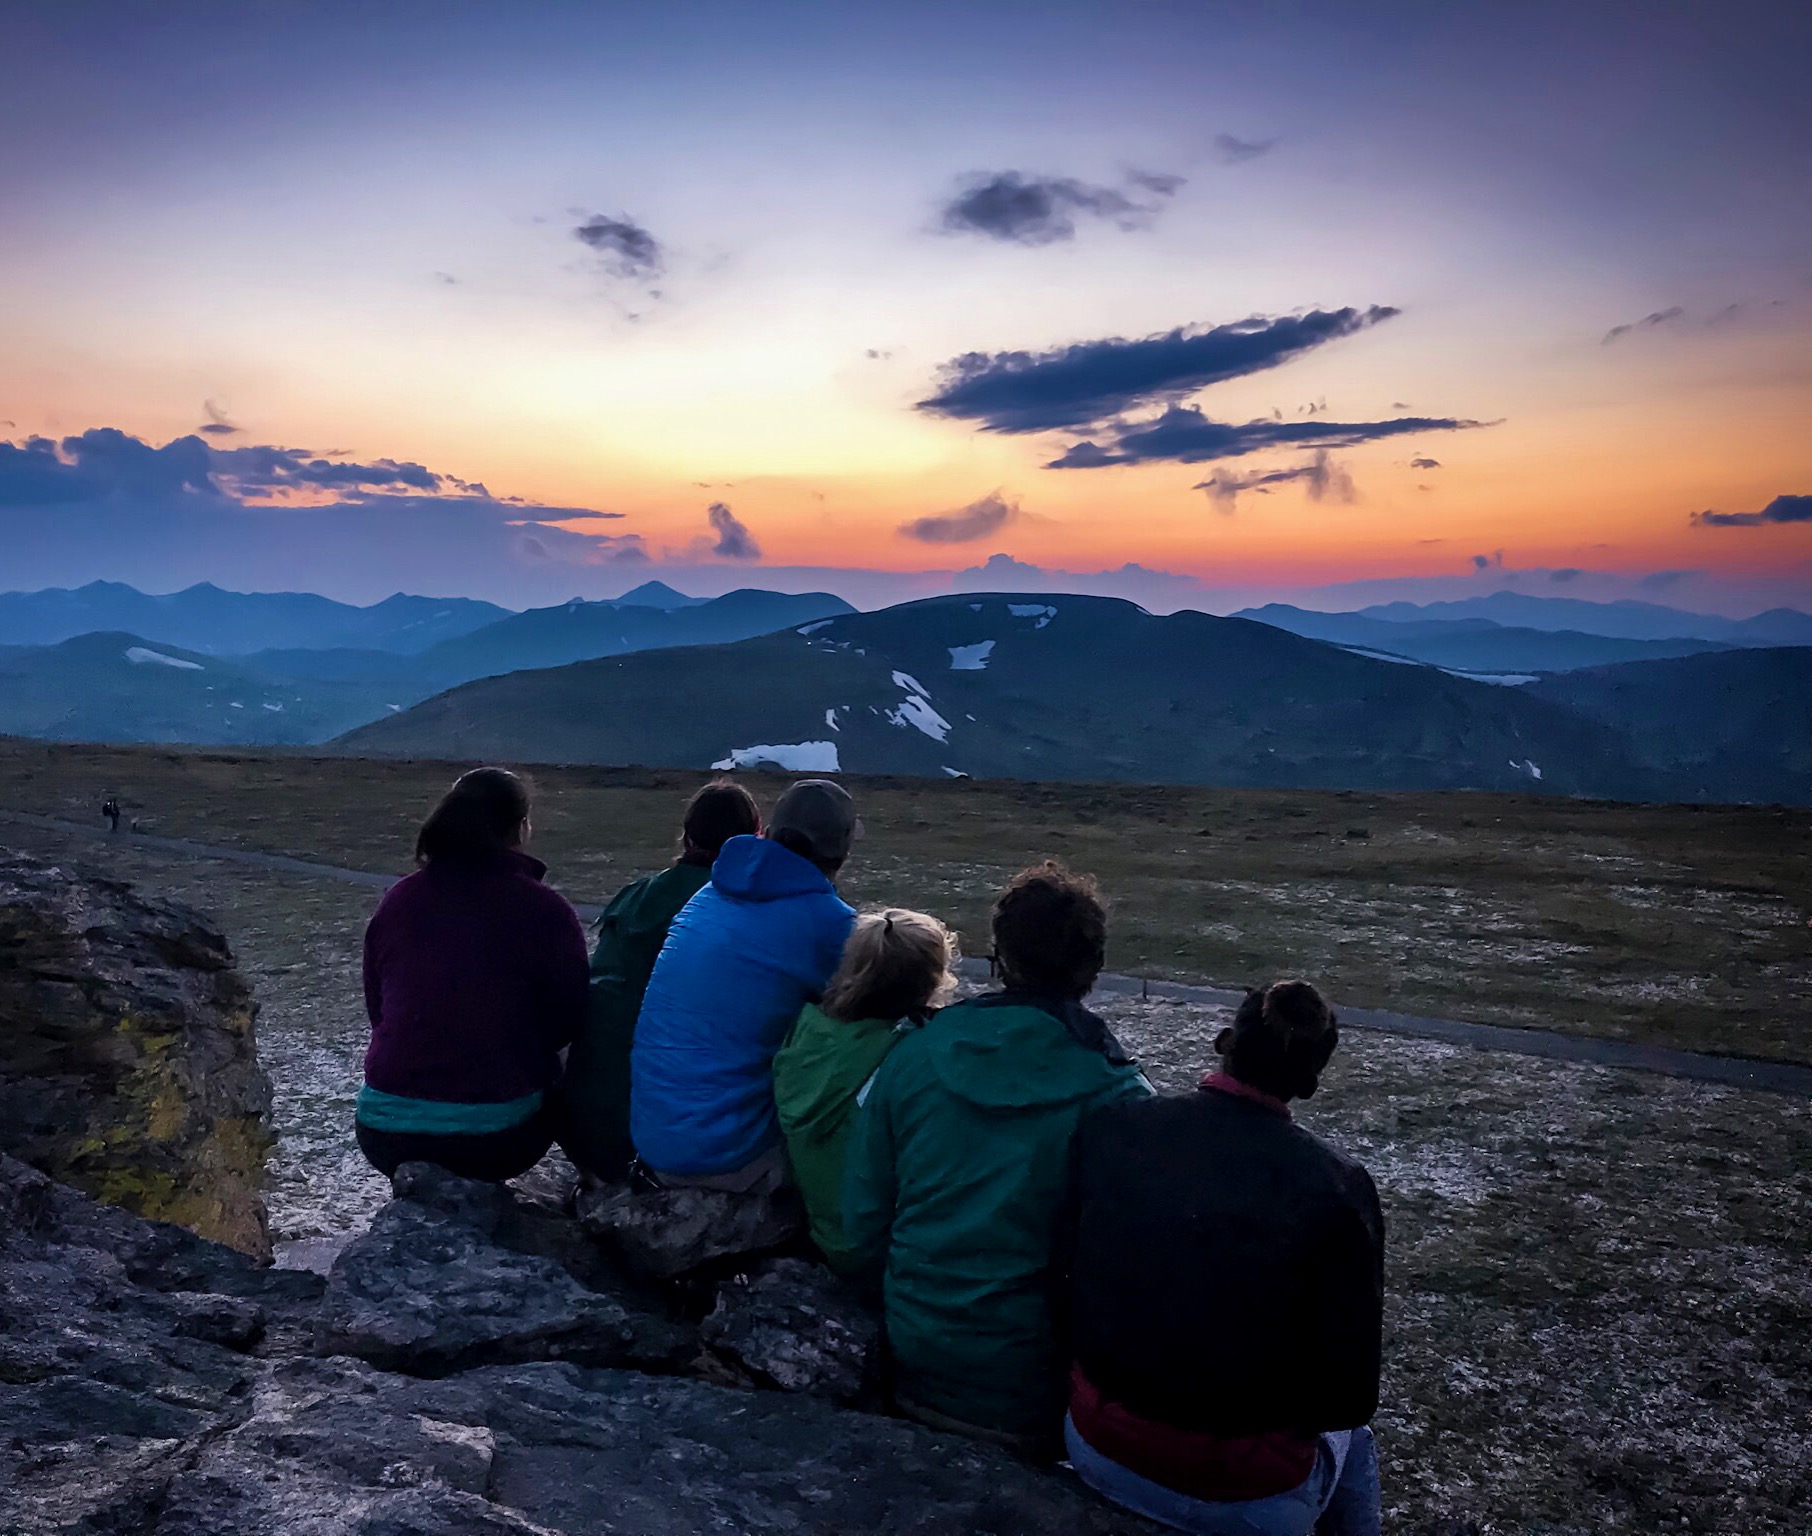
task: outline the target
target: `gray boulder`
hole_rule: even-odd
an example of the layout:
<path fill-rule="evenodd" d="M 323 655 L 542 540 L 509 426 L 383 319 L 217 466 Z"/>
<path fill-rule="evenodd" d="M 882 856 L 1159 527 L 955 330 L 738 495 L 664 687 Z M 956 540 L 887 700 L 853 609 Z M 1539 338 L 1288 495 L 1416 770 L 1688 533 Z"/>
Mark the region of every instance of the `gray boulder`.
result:
<path fill-rule="evenodd" d="M 579 1194 L 576 1210 L 583 1228 L 601 1241 L 638 1276 L 661 1283 L 732 1264 L 749 1264 L 795 1240 L 804 1229 L 803 1211 L 791 1190 L 777 1195 L 739 1194 L 683 1187 L 646 1191 L 614 1187 Z"/>
<path fill-rule="evenodd" d="M 1103 1536 L 1151 1529 L 1097 1502 L 1067 1477 L 1028 1468 L 984 1447 L 804 1396 L 721 1388 L 686 1379 L 547 1362 L 483 1367 L 436 1379 L 388 1373 L 358 1360 L 311 1358 L 297 1341 L 296 1316 L 318 1305 L 319 1277 L 259 1269 L 233 1251 L 100 1205 L 0 1156 L 0 1529 L 13 1536 L 684 1536 L 699 1532 L 910 1532 L 917 1536 Z M 505 1200 L 429 1177 L 403 1215 L 462 1251 L 461 1228 L 476 1242 L 516 1220 Z M 769 1285 L 804 1281 L 781 1268 Z M 254 1313 L 268 1325 L 254 1341 Z"/>
<path fill-rule="evenodd" d="M 262 1191 L 269 1148 L 271 1089 L 254 1052 L 255 1003 L 221 932 L 197 912 L 178 903 L 142 896 L 118 882 L 0 849 L 0 1091 L 0 1149 L 96 1197 L 148 1217 L 171 1221 L 267 1261 L 271 1254 Z"/>
<path fill-rule="evenodd" d="M 854 1404 L 867 1398 L 879 1330 L 877 1318 L 850 1288 L 825 1269 L 795 1258 L 769 1261 L 749 1276 L 720 1284 L 715 1308 L 700 1329 L 705 1343 L 753 1384 Z"/>
<path fill-rule="evenodd" d="M 314 1348 L 321 1355 L 349 1355 L 388 1370 L 435 1377 L 485 1364 L 545 1360 L 677 1370 L 698 1353 L 696 1332 L 650 1311 L 632 1310 L 616 1296 L 589 1289 L 555 1258 L 506 1246 L 503 1239 L 521 1235 L 527 1217 L 505 1187 L 453 1177 L 427 1165 L 407 1164 L 393 1181 L 398 1197 L 378 1212 L 368 1231 L 341 1251 L 329 1275 Z"/>
<path fill-rule="evenodd" d="M 467 1532 L 581 1536 L 688 1536 L 700 1532 L 910 1532 L 915 1536 L 1105 1536 L 1153 1529 L 1098 1502 L 1064 1476 L 1036 1471 L 985 1447 L 804 1398 L 734 1391 L 690 1381 L 553 1364 L 492 1367 L 432 1382 L 389 1376 L 344 1360 L 285 1364 L 270 1372 L 246 1421 L 203 1446 L 193 1465 L 171 1474 L 145 1530 L 151 1536 L 367 1536 Z"/>

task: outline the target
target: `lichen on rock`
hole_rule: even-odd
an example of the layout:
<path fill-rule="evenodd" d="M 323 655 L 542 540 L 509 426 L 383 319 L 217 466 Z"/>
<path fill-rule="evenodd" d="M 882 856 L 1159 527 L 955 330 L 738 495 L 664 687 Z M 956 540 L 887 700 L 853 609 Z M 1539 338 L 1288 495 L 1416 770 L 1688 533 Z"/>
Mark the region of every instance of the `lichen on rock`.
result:
<path fill-rule="evenodd" d="M 262 1189 L 270 1146 L 271 1089 L 255 1053 L 256 1003 L 221 932 L 191 907 L 139 894 L 125 884 L 0 849 L 0 1148 L 58 1179 L 142 1216 L 176 1223 L 262 1260 L 271 1256 Z"/>

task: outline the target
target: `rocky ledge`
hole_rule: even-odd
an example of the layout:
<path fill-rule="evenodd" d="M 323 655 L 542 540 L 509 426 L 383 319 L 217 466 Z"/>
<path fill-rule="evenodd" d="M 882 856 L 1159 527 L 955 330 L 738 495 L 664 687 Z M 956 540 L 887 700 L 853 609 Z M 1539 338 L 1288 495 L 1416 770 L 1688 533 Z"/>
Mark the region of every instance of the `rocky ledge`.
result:
<path fill-rule="evenodd" d="M 874 1324 L 833 1278 L 797 1260 L 767 1259 L 750 1275 L 677 1287 L 639 1279 L 554 1205 L 410 1164 L 398 1173 L 395 1198 L 325 1277 L 268 1268 L 183 1230 L 106 1207 L 10 1158 L 0 1157 L 0 1524 L 9 1536 L 276 1536 L 476 1536 L 780 1531 L 1079 1536 L 1153 1529 L 1097 1501 L 1064 1473 L 1035 1471 L 986 1448 L 861 1410 Z"/>
<path fill-rule="evenodd" d="M 262 1191 L 270 1133 L 271 1088 L 254 1052 L 255 1003 L 219 930 L 188 906 L 140 896 L 125 884 L 0 850 L 0 1149 L 90 1193 L 145 1216 L 176 1222 L 263 1259 L 271 1255 Z"/>

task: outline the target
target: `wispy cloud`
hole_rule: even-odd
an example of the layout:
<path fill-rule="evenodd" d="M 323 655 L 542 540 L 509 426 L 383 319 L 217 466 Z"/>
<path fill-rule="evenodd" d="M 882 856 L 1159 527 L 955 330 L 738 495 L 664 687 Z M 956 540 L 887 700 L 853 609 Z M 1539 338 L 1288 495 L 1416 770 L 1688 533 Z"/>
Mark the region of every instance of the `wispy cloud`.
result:
<path fill-rule="evenodd" d="M 1696 526 L 1743 527 L 1776 524 L 1795 524 L 1812 522 L 1812 494 L 1784 494 L 1776 497 L 1759 511 L 1727 513 L 1708 510 L 1691 513 L 1690 522 Z"/>
<path fill-rule="evenodd" d="M 1260 158 L 1275 149 L 1278 143 L 1276 138 L 1261 140 L 1246 140 L 1228 133 L 1219 133 L 1214 141 L 1217 157 L 1225 164 L 1241 164 Z"/>
<path fill-rule="evenodd" d="M 1440 461 L 1428 456 L 1419 456 L 1410 459 L 1410 467 L 1420 470 L 1427 470 L 1440 467 Z"/>
<path fill-rule="evenodd" d="M 204 401 L 204 411 L 209 420 L 198 429 L 201 433 L 213 436 L 237 435 L 241 430 L 213 400 Z"/>
<path fill-rule="evenodd" d="M 1016 519 L 1019 514 L 1019 505 L 997 491 L 953 512 L 923 516 L 904 523 L 897 530 L 901 536 L 931 544 L 957 544 L 985 538 Z"/>
<path fill-rule="evenodd" d="M 1349 472 L 1324 450 L 1316 453 L 1311 462 L 1288 468 L 1242 475 L 1225 470 L 1193 487 L 1205 491 L 1222 511 L 1233 511 L 1239 495 L 1247 493 L 1269 494 L 1274 486 L 1291 483 L 1302 483 L 1312 501 L 1350 502 L 1356 499 L 1356 486 Z"/>
<path fill-rule="evenodd" d="M 1269 417 L 1238 424 L 1215 421 L 1194 406 L 1177 406 L 1149 422 L 1117 424 L 1095 439 L 1075 443 L 1046 467 L 1076 469 L 1161 461 L 1196 463 L 1236 457 L 1270 448 L 1349 448 L 1371 441 L 1413 433 L 1475 429 L 1490 423 L 1452 418 L 1409 417 L 1372 422 L 1348 423 L 1313 420 L 1279 422 Z"/>
<path fill-rule="evenodd" d="M 969 175 L 941 209 L 940 226 L 947 233 L 972 234 L 999 241 L 1028 246 L 1044 246 L 1075 238 L 1079 219 L 1106 221 L 1125 231 L 1146 227 L 1184 182 L 1179 176 L 1132 171 L 1127 178 L 1127 190 L 1087 183 L 1074 178 L 1038 175 L 1011 170 Z"/>
<path fill-rule="evenodd" d="M 1609 345 L 1634 332 L 1652 330 L 1678 321 L 1684 317 L 1685 311 L 1681 306 L 1673 306 L 1666 309 L 1651 312 L 1637 321 L 1613 326 L 1602 338 L 1601 345 Z"/>
<path fill-rule="evenodd" d="M 942 371 L 937 392 L 917 404 L 929 414 L 972 421 L 988 432 L 1018 433 L 1087 427 L 1134 407 L 1182 397 L 1212 384 L 1264 371 L 1330 342 L 1394 317 L 1399 311 L 1385 305 L 1275 317 L 1256 316 L 1212 327 L 1184 327 L 1139 339 L 1111 338 L 1081 342 L 1043 352 L 967 353 L 950 361 Z"/>

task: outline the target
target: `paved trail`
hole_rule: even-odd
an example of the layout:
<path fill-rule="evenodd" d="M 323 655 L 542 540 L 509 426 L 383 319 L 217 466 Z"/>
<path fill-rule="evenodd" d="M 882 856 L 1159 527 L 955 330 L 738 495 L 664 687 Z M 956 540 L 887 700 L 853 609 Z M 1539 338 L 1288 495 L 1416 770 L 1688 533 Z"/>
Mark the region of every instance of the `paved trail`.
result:
<path fill-rule="evenodd" d="M 1483 1024 L 1402 1014 L 1393 1011 L 1342 1006 L 1340 1022 L 1351 1027 L 1557 1060 L 1655 1072 L 1675 1077 L 1812 1098 L 1812 1066 L 1692 1052 L 1666 1047 L 1538 1029 Z M 0 809 L 0 826 L 7 823 L 105 842 L 116 838 L 133 846 L 179 857 L 213 859 L 312 878 L 332 878 L 384 890 L 398 877 L 255 851 L 140 833 L 111 834 L 98 826 Z M 1236 1005 L 1243 993 L 1224 989 L 1109 974 L 1098 979 L 1097 990 L 1106 994 L 1144 996 L 1210 1006 Z M 986 961 L 964 961 L 966 975 L 986 977 Z M 601 909 L 579 904 L 579 914 L 589 922 Z"/>

